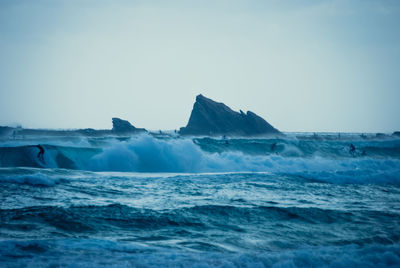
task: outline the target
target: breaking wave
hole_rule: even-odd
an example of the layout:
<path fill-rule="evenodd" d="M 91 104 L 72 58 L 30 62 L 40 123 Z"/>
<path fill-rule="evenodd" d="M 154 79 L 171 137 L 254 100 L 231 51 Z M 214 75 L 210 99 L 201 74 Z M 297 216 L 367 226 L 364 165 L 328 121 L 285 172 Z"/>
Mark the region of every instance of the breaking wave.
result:
<path fill-rule="evenodd" d="M 294 174 L 309 179 L 328 182 L 349 183 L 391 183 L 400 184 L 400 157 L 397 157 L 400 146 L 397 140 L 376 144 L 377 141 L 356 145 L 358 152 L 367 150 L 366 155 L 350 155 L 346 143 L 327 141 L 311 141 L 307 142 L 288 140 L 247 140 L 243 139 L 226 141 L 207 138 L 201 139 L 158 139 L 148 135 L 143 135 L 124 140 L 110 140 L 101 146 L 79 147 L 52 145 L 42 145 L 45 149 L 43 162 L 37 157 L 38 149 L 32 145 L 12 147 L 0 147 L 0 167 L 17 167 L 62 168 L 95 171 L 152 172 L 202 173 L 207 172 L 262 172 Z M 14 179 L 2 178 L 2 180 L 12 180 L 23 183 L 46 183 L 44 178 L 16 177 Z"/>

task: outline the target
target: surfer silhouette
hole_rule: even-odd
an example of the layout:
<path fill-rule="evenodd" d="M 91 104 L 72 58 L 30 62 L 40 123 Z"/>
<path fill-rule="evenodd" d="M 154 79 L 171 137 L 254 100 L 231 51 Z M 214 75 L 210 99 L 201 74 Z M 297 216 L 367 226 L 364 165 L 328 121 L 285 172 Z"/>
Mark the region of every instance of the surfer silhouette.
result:
<path fill-rule="evenodd" d="M 275 152 L 275 151 L 277 144 L 278 143 L 273 143 L 272 145 L 271 143 L 270 150 L 271 152 Z"/>
<path fill-rule="evenodd" d="M 222 139 L 225 141 L 225 144 L 229 144 L 228 140 L 227 139 L 226 135 L 223 135 Z"/>
<path fill-rule="evenodd" d="M 43 163 L 44 161 L 44 152 L 45 152 L 43 147 L 42 147 L 39 143 L 36 147 L 40 150 L 38 154 L 37 155 L 38 159 L 42 161 Z"/>
<path fill-rule="evenodd" d="M 356 149 L 354 145 L 352 144 L 350 144 L 350 151 L 349 149 L 350 154 L 354 156 Z"/>

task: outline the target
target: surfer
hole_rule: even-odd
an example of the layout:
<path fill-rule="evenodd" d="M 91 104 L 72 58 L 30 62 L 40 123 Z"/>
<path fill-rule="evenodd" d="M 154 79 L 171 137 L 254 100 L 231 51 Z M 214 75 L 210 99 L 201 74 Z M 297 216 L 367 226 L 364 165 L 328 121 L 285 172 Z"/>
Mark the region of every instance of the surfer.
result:
<path fill-rule="evenodd" d="M 354 156 L 356 149 L 354 145 L 352 144 L 350 144 L 350 148 L 349 153 Z"/>
<path fill-rule="evenodd" d="M 36 147 L 40 150 L 38 154 L 37 155 L 38 159 L 42 161 L 43 163 L 44 161 L 44 152 L 45 152 L 43 147 L 42 147 L 39 143 Z"/>
<path fill-rule="evenodd" d="M 275 152 L 275 151 L 277 144 L 278 143 L 273 143 L 272 145 L 271 143 L 270 150 L 271 152 Z"/>
<path fill-rule="evenodd" d="M 224 140 L 226 145 L 230 144 L 229 143 L 227 138 L 226 135 L 223 135 L 222 139 Z"/>

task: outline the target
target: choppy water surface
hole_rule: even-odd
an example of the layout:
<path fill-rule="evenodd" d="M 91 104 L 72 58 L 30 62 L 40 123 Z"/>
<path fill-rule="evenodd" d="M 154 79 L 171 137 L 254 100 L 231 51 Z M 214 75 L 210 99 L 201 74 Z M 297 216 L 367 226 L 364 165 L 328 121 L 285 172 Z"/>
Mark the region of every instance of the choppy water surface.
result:
<path fill-rule="evenodd" d="M 204 138 L 195 139 L 143 136 L 127 138 L 80 139 L 42 138 L 1 141 L 0 150 L 0 265 L 6 267 L 199 267 L 341 267 L 345 266 L 380 267 L 400 267 L 400 139 L 367 139 L 354 135 L 339 139 L 331 136 L 320 138 L 311 135 L 303 138 L 290 137 L 285 139 L 244 139 L 228 140 Z M 37 160 L 38 142 L 45 148 L 44 161 Z M 349 152 L 349 144 L 355 144 L 356 152 Z"/>

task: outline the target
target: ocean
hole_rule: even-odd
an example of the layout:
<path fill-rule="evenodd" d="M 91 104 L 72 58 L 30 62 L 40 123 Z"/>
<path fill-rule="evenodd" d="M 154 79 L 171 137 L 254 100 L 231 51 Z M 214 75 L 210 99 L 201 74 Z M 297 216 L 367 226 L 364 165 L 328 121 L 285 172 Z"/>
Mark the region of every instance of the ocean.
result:
<path fill-rule="evenodd" d="M 248 139 L 198 137 L 186 138 L 173 135 L 142 135 L 122 137 L 20 137 L 0 140 L 0 267 L 400 267 L 400 137 L 361 135 L 354 133 L 331 134 L 327 133 L 287 133 L 285 137 Z M 39 143 L 45 152 L 40 155 Z"/>

